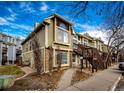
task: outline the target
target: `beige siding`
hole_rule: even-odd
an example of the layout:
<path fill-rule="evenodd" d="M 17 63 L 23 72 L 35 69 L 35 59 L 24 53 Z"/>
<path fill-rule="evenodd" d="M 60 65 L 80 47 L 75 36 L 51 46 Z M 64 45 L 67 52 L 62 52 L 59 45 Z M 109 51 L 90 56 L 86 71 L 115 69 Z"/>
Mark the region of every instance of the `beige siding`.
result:
<path fill-rule="evenodd" d="M 48 19 L 50 23 L 49 25 L 45 25 L 49 28 L 47 29 L 45 29 L 49 32 L 46 33 L 45 32 L 45 30 L 44 30 L 37 32 L 37 34 L 36 34 L 40 44 L 40 48 L 44 47 L 45 48 L 41 50 L 41 60 L 43 64 L 44 68 L 44 72 L 50 71 L 49 70 L 49 63 L 48 65 L 49 59 L 49 51 L 45 45 L 46 44 L 45 41 L 46 39 L 48 40 L 47 44 L 49 45 L 47 46 L 51 46 L 55 49 L 59 49 L 68 51 L 68 62 L 66 63 L 69 63 L 65 66 L 69 66 L 71 65 L 72 57 L 72 39 L 73 37 L 71 33 L 71 29 L 69 29 L 69 45 L 67 45 L 55 43 L 55 24 L 54 19 L 56 18 L 51 18 L 53 19 Z M 35 68 L 34 67 L 34 59 L 33 52 L 30 51 L 29 46 L 30 45 L 28 45 L 31 39 L 27 41 L 26 42 L 23 46 L 23 61 L 26 62 L 24 61 L 29 61 L 31 63 L 31 67 Z M 55 60 L 55 55 L 53 58 L 53 65 Z M 45 38 L 45 36 L 49 36 L 47 37 Z M 46 35 L 47 33 L 49 34 L 47 35 Z"/>
<path fill-rule="evenodd" d="M 51 20 L 50 23 L 50 25 L 48 27 L 48 45 L 51 46 L 54 40 L 54 26 L 53 22 L 55 21 Z"/>
<path fill-rule="evenodd" d="M 23 62 L 26 62 L 24 63 L 29 62 L 30 62 L 30 67 L 34 68 L 35 70 L 34 59 L 33 51 L 28 51 L 30 52 L 24 52 L 26 53 L 22 54 L 23 58 L 22 56 L 23 60 Z M 43 70 L 44 68 L 44 47 L 42 50 L 41 48 L 39 52 L 41 52 L 41 62 L 43 66 Z"/>
<path fill-rule="evenodd" d="M 38 32 L 37 35 L 40 45 L 40 47 L 44 47 L 45 45 L 45 30 L 42 30 Z"/>

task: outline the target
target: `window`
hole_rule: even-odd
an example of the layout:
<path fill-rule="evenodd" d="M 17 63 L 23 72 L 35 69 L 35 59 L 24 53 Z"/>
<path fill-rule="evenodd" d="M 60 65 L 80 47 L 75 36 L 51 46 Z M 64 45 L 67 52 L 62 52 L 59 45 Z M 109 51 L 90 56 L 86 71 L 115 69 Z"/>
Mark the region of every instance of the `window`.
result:
<path fill-rule="evenodd" d="M 78 41 L 74 39 L 73 40 L 73 48 L 76 49 L 77 49 L 78 45 Z"/>
<path fill-rule="evenodd" d="M 57 19 L 57 26 L 58 26 L 66 30 L 69 30 L 69 25 L 61 20 Z"/>
<path fill-rule="evenodd" d="M 66 31 L 58 27 L 57 28 L 57 32 L 56 30 L 57 35 L 56 33 L 57 41 L 61 43 L 65 43 L 68 44 L 69 42 L 69 33 Z"/>
<path fill-rule="evenodd" d="M 72 57 L 73 62 L 76 62 L 76 56 L 77 55 L 73 54 L 73 59 Z"/>
<path fill-rule="evenodd" d="M 78 48 L 78 45 L 77 44 L 73 44 L 73 48 L 76 49 Z"/>
<path fill-rule="evenodd" d="M 75 37 L 73 38 L 78 39 L 78 36 L 76 35 L 73 36 Z"/>
<path fill-rule="evenodd" d="M 88 46 L 88 41 L 84 39 L 85 40 L 81 43 L 84 45 Z"/>
<path fill-rule="evenodd" d="M 65 24 L 61 23 L 60 26 L 60 27 L 65 29 L 68 30 L 67 26 Z"/>
<path fill-rule="evenodd" d="M 78 44 L 78 41 L 74 39 L 73 38 L 73 43 L 76 44 Z"/>
<path fill-rule="evenodd" d="M 58 64 L 58 62 L 61 62 L 61 64 L 67 64 L 67 52 L 63 51 L 56 50 L 58 51 L 55 52 L 56 56 L 56 64 Z"/>

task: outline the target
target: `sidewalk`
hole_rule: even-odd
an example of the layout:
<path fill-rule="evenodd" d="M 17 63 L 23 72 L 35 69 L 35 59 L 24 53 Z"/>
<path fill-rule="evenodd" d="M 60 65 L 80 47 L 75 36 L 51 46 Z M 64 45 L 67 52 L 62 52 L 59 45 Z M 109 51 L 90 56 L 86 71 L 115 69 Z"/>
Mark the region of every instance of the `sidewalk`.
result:
<path fill-rule="evenodd" d="M 36 71 L 29 67 L 20 67 L 23 72 L 24 70 L 25 74 L 25 75 L 16 79 L 17 80 L 21 79 L 25 77 L 31 73 L 34 73 Z"/>
<path fill-rule="evenodd" d="M 70 86 L 71 84 L 72 78 L 75 71 L 75 69 L 68 69 L 61 78 L 59 84 L 58 83 L 58 88 L 55 90 L 62 90 Z"/>
<path fill-rule="evenodd" d="M 95 75 L 84 81 L 81 81 L 75 84 L 64 89 L 62 90 L 65 91 L 107 91 L 112 90 L 112 89 L 117 82 L 118 78 L 119 79 L 121 75 L 121 73 L 118 69 L 118 65 L 115 65 L 105 70 L 99 72 L 95 74 Z"/>

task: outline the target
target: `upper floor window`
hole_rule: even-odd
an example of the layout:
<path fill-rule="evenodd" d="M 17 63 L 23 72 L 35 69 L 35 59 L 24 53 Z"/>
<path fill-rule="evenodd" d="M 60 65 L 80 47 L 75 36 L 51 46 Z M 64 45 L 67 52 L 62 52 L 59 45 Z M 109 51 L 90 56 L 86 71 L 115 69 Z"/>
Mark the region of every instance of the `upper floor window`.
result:
<path fill-rule="evenodd" d="M 58 19 L 57 20 L 57 26 L 58 26 L 66 30 L 69 30 L 69 25 L 66 23 Z"/>
<path fill-rule="evenodd" d="M 78 36 L 76 35 L 73 36 L 75 37 L 73 38 L 78 39 Z"/>
<path fill-rule="evenodd" d="M 61 22 L 60 27 L 65 29 L 68 30 L 66 25 L 62 23 Z"/>
<path fill-rule="evenodd" d="M 56 33 L 57 31 L 56 35 L 57 41 L 61 43 L 65 43 L 68 44 L 69 42 L 69 33 L 68 32 L 63 30 L 64 29 L 57 28 L 57 29 Z"/>

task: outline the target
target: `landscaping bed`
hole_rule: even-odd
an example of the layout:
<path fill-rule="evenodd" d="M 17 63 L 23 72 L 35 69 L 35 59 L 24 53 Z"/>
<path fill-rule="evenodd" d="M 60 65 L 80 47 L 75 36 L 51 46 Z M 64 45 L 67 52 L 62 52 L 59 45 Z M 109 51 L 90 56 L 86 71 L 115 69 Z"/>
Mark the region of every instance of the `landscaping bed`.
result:
<path fill-rule="evenodd" d="M 0 66 L 0 75 L 13 75 L 17 78 L 22 76 L 26 73 L 22 71 L 18 66 L 14 65 L 8 65 L 6 66 Z"/>
<path fill-rule="evenodd" d="M 14 86 L 10 87 L 12 88 L 6 89 L 10 91 L 16 90 L 14 91 L 21 90 L 51 90 L 56 88 L 59 80 L 60 80 L 61 77 L 64 71 L 65 70 L 62 70 L 58 71 L 53 71 L 50 77 L 49 73 L 44 73 L 40 75 L 35 74 L 37 73 L 32 73 L 25 77 L 19 80 L 15 81 L 15 82 Z"/>
<path fill-rule="evenodd" d="M 85 80 L 92 76 L 92 73 L 87 72 L 89 73 L 85 72 L 87 71 L 82 71 L 77 69 L 73 76 L 71 84 L 73 85 L 74 83 Z"/>

